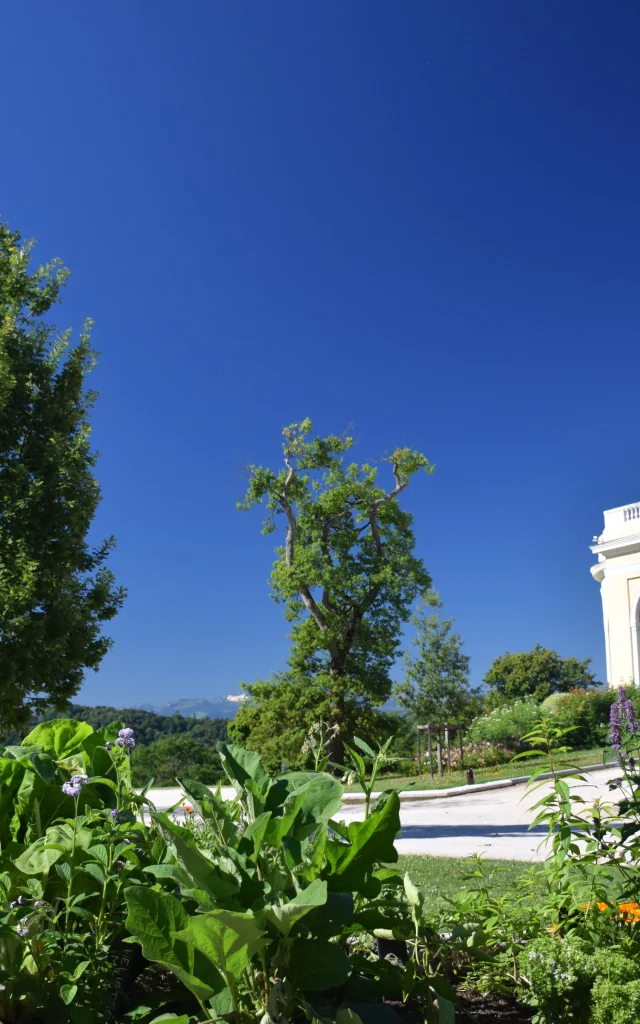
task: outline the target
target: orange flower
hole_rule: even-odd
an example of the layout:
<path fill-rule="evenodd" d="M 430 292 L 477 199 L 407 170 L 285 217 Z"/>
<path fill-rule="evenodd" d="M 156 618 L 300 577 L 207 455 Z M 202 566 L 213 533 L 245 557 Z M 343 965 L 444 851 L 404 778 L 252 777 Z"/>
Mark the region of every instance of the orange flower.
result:
<path fill-rule="evenodd" d="M 609 908 L 609 904 L 602 902 L 597 902 L 595 905 L 600 912 L 606 912 Z M 581 905 L 580 909 L 588 909 L 591 905 L 587 903 Z"/>
<path fill-rule="evenodd" d="M 640 919 L 640 907 L 637 902 L 621 903 L 618 908 L 622 919 L 630 923 L 637 923 Z"/>
<path fill-rule="evenodd" d="M 185 802 L 183 805 L 184 810 L 189 814 L 193 814 L 193 808 L 190 804 Z"/>

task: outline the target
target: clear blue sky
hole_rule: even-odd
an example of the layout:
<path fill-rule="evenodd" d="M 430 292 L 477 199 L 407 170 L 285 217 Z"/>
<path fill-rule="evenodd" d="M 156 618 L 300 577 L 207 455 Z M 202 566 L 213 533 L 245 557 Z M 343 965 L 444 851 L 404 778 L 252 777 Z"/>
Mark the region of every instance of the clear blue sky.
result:
<path fill-rule="evenodd" d="M 112 565 L 130 595 L 112 630 L 116 646 L 80 694 L 86 702 L 119 704 L 225 693 L 281 667 L 287 648 L 285 624 L 267 589 L 273 539 L 260 536 L 259 516 L 237 513 L 244 463 L 278 460 L 281 425 L 309 415 L 323 432 L 354 425 L 363 461 L 396 444 L 420 448 L 438 465 L 435 475 L 415 482 L 407 495 L 422 555 L 466 642 L 476 682 L 496 655 L 540 643 L 604 666 L 600 596 L 589 574 L 591 537 L 602 529 L 601 510 L 638 499 L 640 75 L 640 7 L 624 2 L 357 0 L 340 3 L 174 1 L 94 4 L 33 0 L 2 10 L 4 99 L 0 181 L 3 219 L 39 241 L 38 256 L 60 255 L 74 273 L 56 320 L 62 327 L 92 315 L 101 361 L 92 383 L 102 392 L 93 420 L 104 498 L 96 527 L 119 538 Z"/>

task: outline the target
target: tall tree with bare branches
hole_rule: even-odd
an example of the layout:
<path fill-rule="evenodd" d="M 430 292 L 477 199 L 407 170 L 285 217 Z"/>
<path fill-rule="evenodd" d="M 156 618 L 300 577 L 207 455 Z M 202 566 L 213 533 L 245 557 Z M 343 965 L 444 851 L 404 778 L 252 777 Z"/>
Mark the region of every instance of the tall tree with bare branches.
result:
<path fill-rule="evenodd" d="M 378 482 L 378 467 L 348 463 L 345 457 L 355 442 L 351 436 L 313 437 L 309 418 L 283 429 L 283 466 L 278 470 L 251 465 L 248 492 L 238 507 L 246 511 L 259 504 L 267 507 L 262 531 L 269 534 L 284 526 L 284 544 L 278 548 L 271 575 L 272 596 L 285 606 L 285 617 L 293 623 L 289 658 L 290 678 L 307 682 L 309 701 L 314 701 L 327 722 L 340 726 L 333 752 L 334 759 L 341 760 L 346 723 L 352 722 L 358 707 L 364 711 L 383 704 L 391 692 L 390 671 L 398 651 L 403 623 L 408 620 L 415 597 L 429 588 L 431 579 L 421 560 L 415 556 L 411 514 L 401 508 L 399 498 L 417 472 L 434 470 L 425 456 L 405 448 L 396 449 L 381 461 L 389 466 L 393 485 L 386 489 Z M 251 720 L 256 724 L 257 703 L 266 698 L 262 683 L 247 687 L 250 701 L 240 710 L 235 728 L 238 735 Z M 243 739 L 251 745 L 251 734 L 245 728 Z"/>

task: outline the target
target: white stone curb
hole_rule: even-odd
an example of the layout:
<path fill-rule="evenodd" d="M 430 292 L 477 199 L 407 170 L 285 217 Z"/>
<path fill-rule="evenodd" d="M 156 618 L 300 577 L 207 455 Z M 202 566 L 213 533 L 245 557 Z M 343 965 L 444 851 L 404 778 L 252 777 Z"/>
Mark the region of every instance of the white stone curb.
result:
<path fill-rule="evenodd" d="M 407 790 L 399 794 L 402 804 L 414 803 L 444 798 L 450 798 L 526 784 L 531 776 L 518 777 L 444 789 L 422 790 Z M 175 804 L 186 799 L 178 787 L 153 789 L 149 793 L 149 797 L 160 811 Z M 615 762 L 560 770 L 555 774 L 559 776 L 568 775 L 575 772 L 588 773 L 617 767 Z M 342 807 L 357 807 L 364 804 L 365 798 L 363 792 L 344 793 L 342 803 Z M 223 799 L 232 799 L 235 794 L 233 787 L 223 787 L 222 792 Z M 540 780 L 552 778 L 554 774 L 547 772 L 539 776 Z M 372 793 L 372 799 L 379 797 L 381 792 Z"/>
<path fill-rule="evenodd" d="M 403 803 L 454 797 L 526 784 L 531 779 L 530 775 L 444 789 L 420 790 L 410 790 L 399 793 L 400 799 Z M 572 774 L 576 772 L 588 773 L 617 767 L 614 761 L 606 764 L 599 764 L 559 770 L 554 774 L 558 777 Z M 358 805 L 365 802 L 365 797 L 362 792 L 355 793 L 344 793 L 343 798 L 343 805 Z M 546 772 L 537 777 L 542 780 L 553 778 L 554 773 Z M 376 799 L 381 794 L 377 792 L 372 794 L 372 799 Z"/>

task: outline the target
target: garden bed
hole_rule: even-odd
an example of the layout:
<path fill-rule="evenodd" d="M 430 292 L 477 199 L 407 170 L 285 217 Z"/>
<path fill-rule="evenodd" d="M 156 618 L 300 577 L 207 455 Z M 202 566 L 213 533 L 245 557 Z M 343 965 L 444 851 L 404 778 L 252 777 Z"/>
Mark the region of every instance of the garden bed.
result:
<path fill-rule="evenodd" d="M 456 1024 L 530 1024 L 532 1018 L 533 1010 L 512 1000 L 496 995 L 462 992 L 458 992 L 459 1006 L 456 1011 Z"/>

